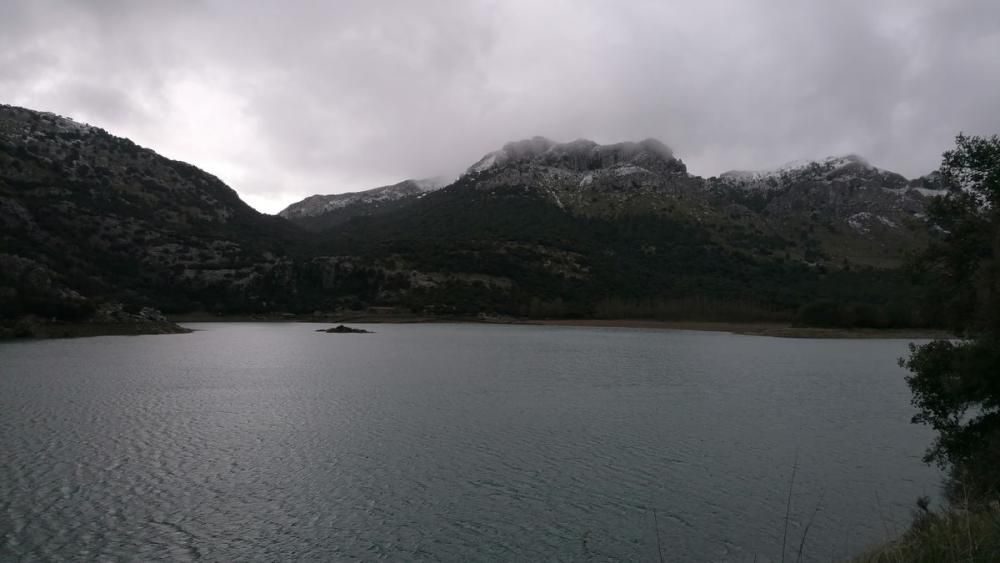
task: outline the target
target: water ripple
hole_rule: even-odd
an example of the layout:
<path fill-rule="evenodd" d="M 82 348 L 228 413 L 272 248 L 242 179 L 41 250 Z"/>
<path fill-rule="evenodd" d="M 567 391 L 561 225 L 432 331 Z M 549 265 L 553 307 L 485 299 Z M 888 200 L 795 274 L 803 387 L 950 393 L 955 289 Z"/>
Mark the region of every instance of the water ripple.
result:
<path fill-rule="evenodd" d="M 909 396 L 894 358 L 906 352 L 904 341 L 820 341 L 771 339 L 688 332 L 454 325 L 391 326 L 363 339 L 319 338 L 307 324 L 206 324 L 194 335 L 124 337 L 0 344 L 0 559 L 257 560 L 656 560 L 657 534 L 670 560 L 778 560 L 791 460 L 800 456 L 789 531 L 799 535 L 822 490 L 827 494 L 809 536 L 808 560 L 825 560 L 856 552 L 884 537 L 883 518 L 903 526 L 915 496 L 935 493 L 939 475 L 918 460 L 929 439 L 927 431 L 909 424 Z"/>

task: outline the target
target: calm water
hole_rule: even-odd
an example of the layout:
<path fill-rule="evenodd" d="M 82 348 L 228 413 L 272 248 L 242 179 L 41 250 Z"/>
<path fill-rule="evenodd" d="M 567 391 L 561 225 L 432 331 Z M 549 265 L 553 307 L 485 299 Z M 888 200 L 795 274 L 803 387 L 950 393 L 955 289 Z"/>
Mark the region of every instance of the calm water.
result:
<path fill-rule="evenodd" d="M 190 325 L 201 332 L 187 335 L 97 338 L 0 344 L 0 558 L 56 559 L 363 560 L 657 560 L 657 531 L 665 560 L 774 560 L 780 558 L 786 497 L 793 465 L 798 460 L 788 537 L 789 560 L 794 560 L 805 527 L 814 513 L 803 559 L 829 561 L 852 554 L 903 529 L 916 496 L 936 493 L 940 476 L 918 460 L 932 435 L 910 423 L 909 393 L 894 360 L 907 351 L 903 340 L 793 340 L 679 331 L 471 325 L 377 325 L 371 335 L 322 334 L 307 324 L 231 324 Z"/>

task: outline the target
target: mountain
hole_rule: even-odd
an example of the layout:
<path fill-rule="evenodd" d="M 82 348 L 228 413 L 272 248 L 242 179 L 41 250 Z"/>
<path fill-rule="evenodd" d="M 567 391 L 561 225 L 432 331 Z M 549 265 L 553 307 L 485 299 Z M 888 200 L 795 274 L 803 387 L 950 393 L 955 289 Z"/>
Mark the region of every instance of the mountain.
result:
<path fill-rule="evenodd" d="M 761 242 L 761 251 L 779 252 L 814 264 L 833 261 L 880 267 L 899 266 L 907 253 L 924 244 L 923 210 L 928 198 L 944 193 L 936 179 L 927 177 L 911 181 L 896 173 L 879 169 L 856 155 L 793 163 L 771 171 L 729 172 L 708 180 L 691 174 L 669 148 L 657 140 L 603 145 L 582 139 L 564 144 L 538 137 L 508 144 L 488 154 L 467 169 L 459 184 L 474 190 L 507 189 L 515 185 L 575 216 L 613 219 L 642 215 L 668 217 L 699 225 L 720 245 L 742 245 L 750 238 Z M 347 223 L 352 218 L 385 214 L 417 203 L 412 195 L 376 209 L 369 205 L 344 206 L 326 212 L 314 205 L 308 219 L 284 215 L 302 225 L 318 231 Z M 310 199 L 288 208 L 304 208 Z M 337 197 L 354 198 L 371 191 Z"/>
<path fill-rule="evenodd" d="M 326 195 L 314 195 L 287 207 L 277 214 L 282 217 L 312 230 L 321 230 L 341 223 L 353 217 L 373 215 L 406 203 L 427 193 L 444 187 L 448 182 L 443 176 L 417 180 L 405 180 L 399 183 L 358 192 Z"/>
<path fill-rule="evenodd" d="M 411 180 L 363 192 L 312 197 L 288 207 L 278 217 L 259 214 L 214 176 L 91 126 L 54 115 L 0 105 L 0 319 L 31 315 L 78 319 L 109 308 L 137 315 L 151 306 L 169 313 L 341 312 L 375 306 L 422 314 L 553 316 L 646 316 L 732 320 L 787 319 L 809 303 L 834 303 L 850 322 L 885 325 L 927 321 L 914 317 L 912 303 L 919 290 L 897 267 L 928 239 L 921 215 L 929 197 L 943 192 L 936 176 L 911 181 L 852 156 L 752 173 L 729 173 L 710 179 L 692 175 L 667 145 L 655 140 L 602 145 L 587 140 L 559 143 L 540 137 L 510 143 L 484 156 L 453 183 Z"/>
<path fill-rule="evenodd" d="M 285 276 L 292 256 L 308 247 L 308 239 L 283 219 L 262 215 L 243 202 L 233 190 L 213 176 L 182 162 L 170 160 L 105 131 L 52 114 L 0 105 L 0 260 L 5 266 L 0 273 L 0 317 L 32 313 L 47 317 L 74 318 L 88 315 L 105 301 L 125 302 L 134 307 L 153 306 L 171 311 L 218 305 L 224 308 L 251 309 L 273 299 L 275 282 Z"/>
<path fill-rule="evenodd" d="M 947 193 L 934 175 L 908 180 L 899 174 L 876 167 L 858 155 L 825 158 L 819 161 L 796 162 L 768 171 L 729 171 L 710 181 L 714 189 L 729 199 L 760 214 L 771 227 L 789 237 L 809 235 L 818 242 L 817 251 L 832 257 L 841 257 L 852 263 L 879 266 L 897 266 L 906 253 L 923 246 L 927 242 L 923 211 L 930 198 Z"/>
<path fill-rule="evenodd" d="M 604 146 L 587 141 L 559 144 L 537 138 L 489 154 L 467 172 L 481 189 L 499 185 L 525 184 L 541 189 L 554 204 L 580 215 L 615 217 L 632 214 L 648 214 L 681 218 L 705 226 L 721 244 L 743 232 L 780 239 L 783 250 L 812 262 L 823 256 L 842 258 L 854 263 L 879 266 L 898 265 L 905 252 L 920 243 L 924 228 L 920 217 L 928 196 L 944 192 L 912 187 L 903 176 L 874 167 L 855 155 L 802 163 L 767 172 L 743 173 L 731 172 L 710 180 L 688 174 L 685 165 L 663 144 L 653 140 Z"/>
<path fill-rule="evenodd" d="M 791 162 L 774 169 L 758 171 L 728 171 L 720 175 L 720 179 L 727 183 L 759 188 L 772 188 L 797 182 L 807 177 L 825 179 L 838 178 L 842 179 L 859 178 L 878 181 L 890 187 L 901 186 L 907 182 L 901 175 L 874 167 L 864 158 L 855 154 L 840 156 L 833 156 L 817 161 L 801 160 Z"/>
<path fill-rule="evenodd" d="M 659 308 L 680 314 L 734 316 L 733 303 L 762 316 L 761 309 L 792 310 L 810 301 L 875 302 L 901 309 L 912 288 L 897 269 L 907 254 L 920 248 L 927 238 L 922 212 L 931 195 L 943 193 L 930 183 L 918 189 L 899 176 L 862 165 L 859 159 L 832 159 L 804 167 L 779 186 L 693 176 L 669 148 L 655 140 L 602 146 L 587 140 L 561 144 L 539 137 L 506 145 L 477 161 L 456 183 L 380 215 L 353 218 L 318 234 L 334 253 L 364 256 L 393 266 L 383 272 L 391 280 L 376 297 L 384 303 L 432 304 L 442 310 L 470 313 L 465 307 L 495 307 L 522 314 L 632 314 L 643 308 Z M 707 313 L 708 305 L 692 305 L 691 300 L 718 304 L 719 313 Z M 433 276 L 407 274 L 431 269 Z"/>

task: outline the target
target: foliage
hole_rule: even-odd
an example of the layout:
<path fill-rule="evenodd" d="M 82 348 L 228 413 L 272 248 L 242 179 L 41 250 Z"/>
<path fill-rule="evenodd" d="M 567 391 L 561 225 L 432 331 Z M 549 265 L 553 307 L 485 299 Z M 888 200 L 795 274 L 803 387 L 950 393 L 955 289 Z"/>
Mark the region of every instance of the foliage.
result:
<path fill-rule="evenodd" d="M 285 220 L 256 213 L 218 179 L 190 165 L 170 160 L 99 129 L 71 127 L 58 117 L 0 105 L 0 249 L 47 271 L 57 291 L 41 291 L 21 276 L 0 275 L 0 316 L 86 317 L 92 302 L 113 301 L 136 307 L 151 306 L 172 314 L 196 310 L 222 313 L 313 312 L 385 306 L 427 314 L 474 315 L 481 313 L 533 317 L 618 317 L 697 320 L 790 320 L 803 305 L 824 300 L 848 306 L 818 324 L 892 326 L 933 322 L 934 315 L 909 315 L 920 294 L 899 271 L 872 269 L 846 259 L 856 251 L 831 249 L 809 223 L 792 222 L 788 229 L 775 229 L 746 210 L 766 211 L 793 190 L 707 190 L 692 178 L 677 176 L 683 190 L 655 194 L 635 185 L 594 195 L 583 213 L 555 204 L 538 185 L 545 179 L 532 172 L 493 182 L 487 177 L 500 169 L 461 179 L 451 187 L 358 212 L 355 208 L 325 219 L 311 232 Z M 698 206 L 699 198 L 719 198 L 707 207 Z M 83 300 L 58 297 L 79 294 Z"/>
<path fill-rule="evenodd" d="M 759 252 L 763 239 L 745 231 L 721 233 L 686 219 L 638 213 L 614 218 L 573 215 L 521 186 L 484 190 L 461 184 L 428 195 L 405 208 L 348 221 L 323 233 L 323 252 L 332 255 L 352 254 L 370 260 L 398 259 L 417 270 L 457 274 L 472 272 L 508 279 L 513 283 L 510 292 L 500 295 L 452 285 L 440 291 L 413 291 L 396 303 L 420 310 L 436 300 L 451 307 L 531 317 L 559 317 L 646 318 L 681 320 L 775 321 L 791 319 L 798 308 L 817 299 L 849 304 L 849 314 L 822 325 L 889 327 L 920 326 L 934 322 L 932 317 L 912 314 L 923 284 L 914 285 L 900 272 L 863 268 L 827 270 Z M 474 301 L 461 305 L 452 301 L 457 294 Z M 374 291 L 361 299 L 379 298 Z"/>
<path fill-rule="evenodd" d="M 919 311 L 915 311 L 904 301 L 894 299 L 884 303 L 866 303 L 825 300 L 812 301 L 800 307 L 796 315 L 796 323 L 803 326 L 853 328 L 872 328 L 879 329 L 930 326 L 934 324 L 927 311 L 921 316 Z"/>
<path fill-rule="evenodd" d="M 920 263 L 923 268 L 935 271 L 943 282 L 939 291 L 949 325 L 961 339 L 956 341 L 937 341 L 921 346 L 913 346 L 910 357 L 900 362 L 912 372 L 907 379 L 913 393 L 913 402 L 920 412 L 914 418 L 914 422 L 930 425 L 938 434 L 925 459 L 951 469 L 953 478 L 966 495 L 979 499 L 991 498 L 1000 493 L 1000 169 L 1000 137 L 981 138 L 958 135 L 955 149 L 945 152 L 941 173 L 951 192 L 929 207 L 929 216 L 939 236 Z"/>

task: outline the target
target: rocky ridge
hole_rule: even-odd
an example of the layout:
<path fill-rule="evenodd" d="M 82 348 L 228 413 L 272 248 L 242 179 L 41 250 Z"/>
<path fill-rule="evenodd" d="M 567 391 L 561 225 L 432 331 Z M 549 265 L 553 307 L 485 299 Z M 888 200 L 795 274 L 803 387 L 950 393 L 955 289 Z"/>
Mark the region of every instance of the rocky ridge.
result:
<path fill-rule="evenodd" d="M 0 105 L 0 263 L 0 318 L 30 314 L 76 320 L 88 318 L 105 305 L 124 302 L 136 307 L 185 308 L 204 300 L 251 303 L 270 300 L 269 277 L 290 261 L 283 251 L 296 238 L 298 230 L 279 219 L 262 215 L 243 202 L 234 191 L 217 178 L 183 162 L 170 160 L 101 129 L 52 114 Z"/>
<path fill-rule="evenodd" d="M 529 192 L 572 214 L 585 217 L 619 218 L 642 215 L 678 218 L 704 225 L 721 245 L 735 237 L 749 236 L 786 241 L 774 247 L 812 263 L 837 258 L 864 265 L 884 266 L 898 265 L 907 253 L 924 243 L 923 211 L 929 198 L 946 193 L 934 174 L 909 181 L 899 174 L 873 166 L 861 156 L 851 155 L 793 163 L 768 171 L 732 171 L 708 179 L 692 175 L 669 147 L 656 140 L 602 145 L 584 139 L 561 144 L 539 136 L 508 144 L 476 161 L 449 190 L 473 190 L 489 194 L 498 190 L 507 197 L 512 188 Z M 352 209 L 292 220 L 319 231 L 349 222 L 351 218 L 377 214 L 360 204 Z M 414 200 L 401 200 L 396 207 L 414 204 Z"/>
<path fill-rule="evenodd" d="M 325 195 L 315 195 L 308 197 L 301 201 L 290 205 L 277 214 L 281 217 L 292 220 L 316 216 L 353 206 L 364 205 L 378 205 L 416 196 L 437 190 L 448 184 L 447 179 L 442 177 L 415 180 L 410 179 L 394 184 L 357 192 Z"/>

